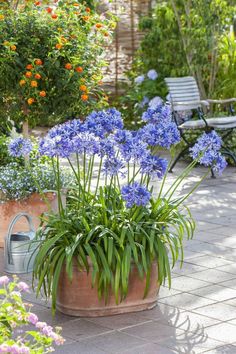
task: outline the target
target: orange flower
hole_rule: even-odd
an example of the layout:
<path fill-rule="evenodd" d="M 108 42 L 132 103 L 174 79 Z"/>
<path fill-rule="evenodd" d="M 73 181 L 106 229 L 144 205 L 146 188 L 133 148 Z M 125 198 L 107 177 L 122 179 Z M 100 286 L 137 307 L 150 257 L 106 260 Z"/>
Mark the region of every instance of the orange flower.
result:
<path fill-rule="evenodd" d="M 36 65 L 43 65 L 43 63 L 41 59 L 36 59 L 35 62 Z"/>
<path fill-rule="evenodd" d="M 1 14 L 0 15 L 0 20 L 4 20 L 5 16 Z"/>
<path fill-rule="evenodd" d="M 90 17 L 88 16 L 83 16 L 83 20 L 86 21 L 88 21 Z"/>
<path fill-rule="evenodd" d="M 34 75 L 35 79 L 39 80 L 40 78 L 41 80 L 41 75 L 37 73 Z"/>
<path fill-rule="evenodd" d="M 52 12 L 53 9 L 49 7 L 45 10 L 49 13 L 53 13 Z"/>
<path fill-rule="evenodd" d="M 98 23 L 95 25 L 97 29 L 100 29 L 102 26 L 102 24 L 100 23 Z"/>
<path fill-rule="evenodd" d="M 51 17 L 53 19 L 57 19 L 59 17 L 55 14 L 52 14 Z"/>
<path fill-rule="evenodd" d="M 40 91 L 39 93 L 40 97 L 45 97 L 46 96 L 46 92 L 44 91 Z"/>
<path fill-rule="evenodd" d="M 62 44 L 58 43 L 55 45 L 56 49 L 60 50 L 62 48 Z"/>
<path fill-rule="evenodd" d="M 27 101 L 29 105 L 31 105 L 35 102 L 34 98 L 29 98 Z"/>
<path fill-rule="evenodd" d="M 41 4 L 41 2 L 39 1 L 37 1 L 33 4 L 36 6 L 40 6 Z"/>
<path fill-rule="evenodd" d="M 85 11 L 89 13 L 91 12 L 91 10 L 88 6 Z"/>
<path fill-rule="evenodd" d="M 85 85 L 81 85 L 79 88 L 80 90 L 85 92 L 86 90 L 87 92 L 87 87 Z"/>
<path fill-rule="evenodd" d="M 74 3 L 73 6 L 78 7 L 80 5 L 78 3 Z"/>
<path fill-rule="evenodd" d="M 104 32 L 104 36 L 107 37 L 109 36 L 109 33 L 108 32 Z"/>
<path fill-rule="evenodd" d="M 88 95 L 84 94 L 81 96 L 81 98 L 83 101 L 87 101 L 88 99 Z"/>
<path fill-rule="evenodd" d="M 68 70 L 71 70 L 72 69 L 72 65 L 70 63 L 66 63 L 68 64 L 65 64 L 65 68 Z"/>
<path fill-rule="evenodd" d="M 28 64 L 26 67 L 27 70 L 29 70 L 33 69 L 33 65 L 32 64 Z"/>
<path fill-rule="evenodd" d="M 20 80 L 19 84 L 21 85 L 19 86 L 23 86 L 27 83 L 26 82 L 25 80 Z"/>
<path fill-rule="evenodd" d="M 75 70 L 80 73 L 84 72 L 83 71 L 83 68 L 79 66 L 80 67 L 76 67 Z"/>
<path fill-rule="evenodd" d="M 14 45 L 12 45 L 10 46 L 11 50 L 15 51 L 16 50 L 16 46 Z"/>
<path fill-rule="evenodd" d="M 61 36 L 61 41 L 65 43 L 69 42 L 68 41 L 64 36 Z"/>
<path fill-rule="evenodd" d="M 29 71 L 28 70 L 25 74 L 26 77 L 29 78 L 32 76 L 32 73 Z"/>
<path fill-rule="evenodd" d="M 31 87 L 37 87 L 38 85 L 37 81 L 33 80 L 32 82 L 31 80 Z"/>

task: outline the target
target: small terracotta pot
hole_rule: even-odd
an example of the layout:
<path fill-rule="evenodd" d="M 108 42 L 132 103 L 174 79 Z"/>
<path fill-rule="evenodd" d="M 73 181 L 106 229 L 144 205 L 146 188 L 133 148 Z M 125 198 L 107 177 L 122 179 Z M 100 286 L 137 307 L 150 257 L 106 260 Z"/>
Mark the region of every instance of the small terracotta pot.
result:
<path fill-rule="evenodd" d="M 35 228 L 37 229 L 40 223 L 39 216 L 44 212 L 48 211 L 48 206 L 40 195 L 35 193 L 28 198 L 24 200 L 14 201 L 16 200 L 6 201 L 0 203 L 0 247 L 4 247 L 4 240 L 7 234 L 8 228 L 11 221 L 16 214 L 23 212 L 30 214 L 33 218 Z M 57 198 L 56 194 L 52 193 L 46 193 L 45 195 L 48 201 L 51 206 L 53 211 L 57 212 Z M 17 223 L 16 227 L 17 231 L 28 231 L 28 225 L 26 220 L 23 218 Z"/>
<path fill-rule="evenodd" d="M 61 312 L 72 316 L 93 317 L 106 316 L 140 311 L 150 309 L 156 306 L 158 293 L 160 285 L 158 283 L 158 274 L 157 265 L 153 263 L 152 267 L 149 292 L 145 298 L 143 298 L 145 286 L 145 279 L 140 279 L 137 268 L 134 265 L 130 275 L 128 293 L 126 298 L 116 306 L 115 296 L 111 291 L 107 302 L 106 304 L 104 299 L 100 300 L 98 298 L 97 287 L 92 288 L 92 282 L 91 280 L 92 266 L 88 275 L 86 270 L 79 271 L 78 267 L 75 263 L 73 266 L 73 278 L 71 283 L 68 277 L 64 266 L 60 276 L 57 294 L 57 309 Z"/>

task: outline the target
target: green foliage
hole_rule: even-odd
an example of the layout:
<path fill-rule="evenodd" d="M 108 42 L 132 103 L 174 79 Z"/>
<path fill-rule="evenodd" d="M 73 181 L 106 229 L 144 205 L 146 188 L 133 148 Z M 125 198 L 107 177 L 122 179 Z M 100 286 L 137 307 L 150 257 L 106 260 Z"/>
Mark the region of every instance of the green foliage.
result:
<path fill-rule="evenodd" d="M 40 123 L 46 125 L 63 120 L 68 117 L 83 116 L 93 108 L 103 104 L 104 95 L 99 86 L 102 76 L 101 69 L 105 64 L 101 57 L 103 47 L 109 39 L 114 23 L 106 18 L 102 18 L 92 10 L 79 2 L 65 1 L 58 1 L 56 8 L 50 8 L 46 2 L 35 2 L 29 1 L 16 7 L 7 6 L 5 2 L 0 5 L 0 111 L 2 121 L 12 120 L 16 122 L 28 119 L 30 124 Z"/>
<path fill-rule="evenodd" d="M 127 92 L 127 99 L 122 97 L 120 102 L 126 116 L 128 126 L 133 121 L 137 124 L 141 113 L 134 107 L 136 102 L 140 103 L 145 95 L 150 99 L 156 95 L 165 98 L 167 91 L 164 81 L 164 77 L 176 77 L 190 75 L 196 77 L 202 98 L 226 98 L 234 96 L 235 88 L 233 84 L 235 73 L 235 41 L 229 33 L 232 26 L 236 10 L 235 2 L 215 0 L 211 1 L 201 0 L 169 0 L 165 1 L 159 0 L 150 16 L 142 18 L 140 22 L 140 29 L 144 31 L 145 35 L 137 52 L 133 67 L 128 76 L 131 82 L 126 88 Z M 144 87 L 139 87 L 138 95 L 134 79 L 137 75 L 144 74 L 151 69 L 155 69 L 159 75 L 155 88 L 151 88 L 148 93 Z"/>
<path fill-rule="evenodd" d="M 115 294 L 117 303 L 125 299 L 129 288 L 129 275 L 133 266 L 137 267 L 141 279 L 146 276 L 146 287 L 145 296 L 149 287 L 149 276 L 153 261 L 157 264 L 159 277 L 158 281 L 162 284 L 167 277 L 170 285 L 171 277 L 171 270 L 178 258 L 183 259 L 183 239 L 184 235 L 191 239 L 194 229 L 194 223 L 187 208 L 179 207 L 179 200 L 171 200 L 166 197 L 151 200 L 150 208 L 140 207 L 126 209 L 118 189 L 100 187 L 100 193 L 95 199 L 90 194 L 86 196 L 87 202 L 84 206 L 80 196 L 74 194 L 72 198 L 68 200 L 69 205 L 62 215 L 51 214 L 47 220 L 37 234 L 39 242 L 39 251 L 37 255 L 34 270 L 34 275 L 39 281 L 37 288 L 38 294 L 42 289 L 47 297 L 52 296 L 53 310 L 55 310 L 58 279 L 63 264 L 65 264 L 68 277 L 73 278 L 72 268 L 73 260 L 77 262 L 79 269 L 84 268 L 88 270 L 88 264 L 87 257 L 89 257 L 93 267 L 92 276 L 93 285 L 97 287 L 99 297 L 107 298 L 110 291 Z M 170 251 L 170 261 L 167 255 Z"/>
<path fill-rule="evenodd" d="M 63 344 L 64 340 L 60 335 L 60 328 L 56 328 L 54 333 L 53 328 L 42 322 L 39 322 L 37 317 L 31 310 L 32 305 L 24 303 L 22 298 L 23 292 L 28 291 L 29 287 L 26 283 L 18 281 L 16 276 L 10 283 L 10 279 L 6 276 L 2 276 L 0 280 L 0 349 L 1 353 L 15 353 L 42 354 L 51 352 L 52 346 Z M 36 325 L 32 330 L 26 328 L 30 325 Z"/>

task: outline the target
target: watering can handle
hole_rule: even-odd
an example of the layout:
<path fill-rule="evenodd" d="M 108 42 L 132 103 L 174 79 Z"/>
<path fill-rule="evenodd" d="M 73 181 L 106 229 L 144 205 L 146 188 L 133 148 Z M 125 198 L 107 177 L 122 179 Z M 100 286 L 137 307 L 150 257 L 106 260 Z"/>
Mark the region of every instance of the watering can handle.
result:
<path fill-rule="evenodd" d="M 20 218 L 24 217 L 27 219 L 30 229 L 30 231 L 35 232 L 35 228 L 34 227 L 32 218 L 29 214 L 25 213 L 19 213 L 14 217 L 9 226 L 8 231 L 6 243 L 6 250 L 8 257 L 8 258 L 10 264 L 12 263 L 11 258 L 10 245 L 10 241 L 13 229 L 15 225 L 18 221 Z"/>

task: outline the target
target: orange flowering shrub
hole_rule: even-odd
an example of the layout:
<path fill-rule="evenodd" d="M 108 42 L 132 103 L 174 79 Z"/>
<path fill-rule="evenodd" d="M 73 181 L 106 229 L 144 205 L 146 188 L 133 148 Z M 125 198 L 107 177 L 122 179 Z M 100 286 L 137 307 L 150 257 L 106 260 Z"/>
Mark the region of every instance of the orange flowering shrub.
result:
<path fill-rule="evenodd" d="M 0 4 L 0 112 L 2 119 L 9 117 L 13 120 L 21 122 L 27 118 L 30 123 L 47 124 L 55 123 L 76 116 L 84 116 L 93 109 L 102 107 L 106 102 L 105 96 L 99 84 L 102 79 L 102 68 L 105 64 L 102 56 L 104 47 L 109 43 L 115 25 L 113 20 L 105 14 L 99 15 L 83 1 L 56 0 L 49 6 L 48 1 L 20 1 L 16 9 L 10 7 L 11 2 L 3 2 L 2 0 Z"/>

